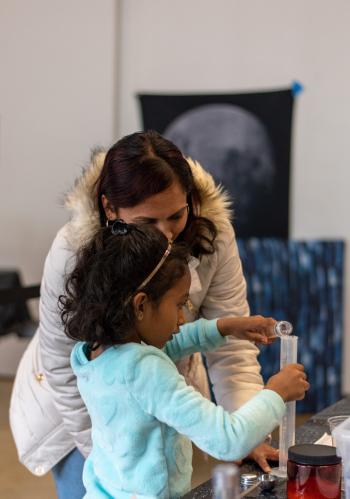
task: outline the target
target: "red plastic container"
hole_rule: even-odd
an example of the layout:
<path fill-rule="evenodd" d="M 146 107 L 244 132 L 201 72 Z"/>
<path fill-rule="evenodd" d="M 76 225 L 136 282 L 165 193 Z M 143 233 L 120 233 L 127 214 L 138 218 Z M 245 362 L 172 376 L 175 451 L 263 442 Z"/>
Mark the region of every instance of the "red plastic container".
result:
<path fill-rule="evenodd" d="M 287 488 L 287 495 L 288 499 L 341 499 L 341 477 L 342 471 L 341 458 L 336 455 L 336 448 L 330 446 L 311 444 L 305 444 L 303 445 L 296 445 L 289 448 L 288 454 L 287 473 L 288 477 Z"/>

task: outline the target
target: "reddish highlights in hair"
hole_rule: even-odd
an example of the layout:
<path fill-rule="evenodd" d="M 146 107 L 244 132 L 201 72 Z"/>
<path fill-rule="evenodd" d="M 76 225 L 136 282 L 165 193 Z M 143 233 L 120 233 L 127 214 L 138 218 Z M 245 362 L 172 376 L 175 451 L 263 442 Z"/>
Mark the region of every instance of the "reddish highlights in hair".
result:
<path fill-rule="evenodd" d="M 116 209 L 136 206 L 146 199 L 167 189 L 174 181 L 178 181 L 184 191 L 188 196 L 189 204 L 192 205 L 190 195 L 194 187 L 193 176 L 188 163 L 178 148 L 173 143 L 154 131 L 148 131 L 134 133 L 124 137 L 111 147 L 106 156 L 103 168 L 99 179 L 97 191 L 101 224 L 107 221 L 100 196 L 105 195 L 112 208 Z"/>

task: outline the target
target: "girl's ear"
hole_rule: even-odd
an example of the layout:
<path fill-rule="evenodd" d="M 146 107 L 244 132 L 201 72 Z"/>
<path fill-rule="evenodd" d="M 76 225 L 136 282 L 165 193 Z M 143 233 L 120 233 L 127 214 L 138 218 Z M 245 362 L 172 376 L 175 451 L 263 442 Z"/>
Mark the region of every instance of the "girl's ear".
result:
<path fill-rule="evenodd" d="M 116 220 L 117 218 L 117 213 L 114 208 L 109 202 L 105 195 L 103 194 L 101 197 L 102 205 L 104 209 L 105 213 L 106 216 L 108 220 Z"/>
<path fill-rule="evenodd" d="M 147 295 L 143 292 L 139 292 L 134 296 L 133 301 L 134 310 L 135 316 L 137 320 L 142 321 L 144 316 L 146 306 L 149 301 Z"/>

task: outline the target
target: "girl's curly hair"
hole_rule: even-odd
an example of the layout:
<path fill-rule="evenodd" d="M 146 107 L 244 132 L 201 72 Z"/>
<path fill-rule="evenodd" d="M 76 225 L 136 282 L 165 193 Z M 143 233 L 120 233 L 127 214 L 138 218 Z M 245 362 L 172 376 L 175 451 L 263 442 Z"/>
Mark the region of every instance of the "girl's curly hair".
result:
<path fill-rule="evenodd" d="M 128 340 L 128 335 L 135 322 L 135 317 L 132 298 L 141 284 L 154 269 L 161 259 L 168 246 L 168 240 L 159 230 L 152 226 L 128 224 L 128 232 L 123 235 L 114 235 L 109 227 L 100 228 L 91 241 L 78 252 L 73 271 L 66 277 L 65 294 L 59 297 L 59 305 L 66 334 L 74 340 L 85 341 L 91 344 L 108 345 L 122 343 Z M 151 301 L 157 304 L 162 297 L 186 272 L 189 255 L 188 247 L 181 243 L 173 245 L 170 253 L 161 267 L 142 290 L 147 294 Z"/>

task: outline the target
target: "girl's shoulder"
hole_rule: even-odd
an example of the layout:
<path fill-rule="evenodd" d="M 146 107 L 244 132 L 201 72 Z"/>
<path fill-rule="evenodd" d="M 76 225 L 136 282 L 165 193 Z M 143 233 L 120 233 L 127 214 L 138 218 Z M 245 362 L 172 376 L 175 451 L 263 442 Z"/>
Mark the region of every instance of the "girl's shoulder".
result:
<path fill-rule="evenodd" d="M 134 343 L 130 342 L 125 344 L 112 346 L 108 348 L 100 355 L 93 360 L 89 360 L 88 355 L 88 348 L 86 342 L 78 342 L 73 348 L 71 356 L 71 364 L 76 376 L 83 375 L 85 371 L 99 371 L 105 373 L 105 377 L 109 378 L 109 373 L 115 373 L 114 377 L 121 383 L 129 383 L 133 382 L 138 378 L 142 378 L 146 379 L 150 369 L 155 369 L 161 371 L 163 365 L 171 365 L 175 366 L 166 354 L 158 348 L 143 344 Z"/>
<path fill-rule="evenodd" d="M 129 343 L 123 346 L 123 369 L 126 382 L 134 382 L 137 378 L 146 379 L 151 369 L 160 372 L 162 371 L 162 366 L 168 368 L 172 365 L 176 371 L 175 365 L 165 352 L 160 349 L 143 343 L 139 344 L 133 343 Z"/>

